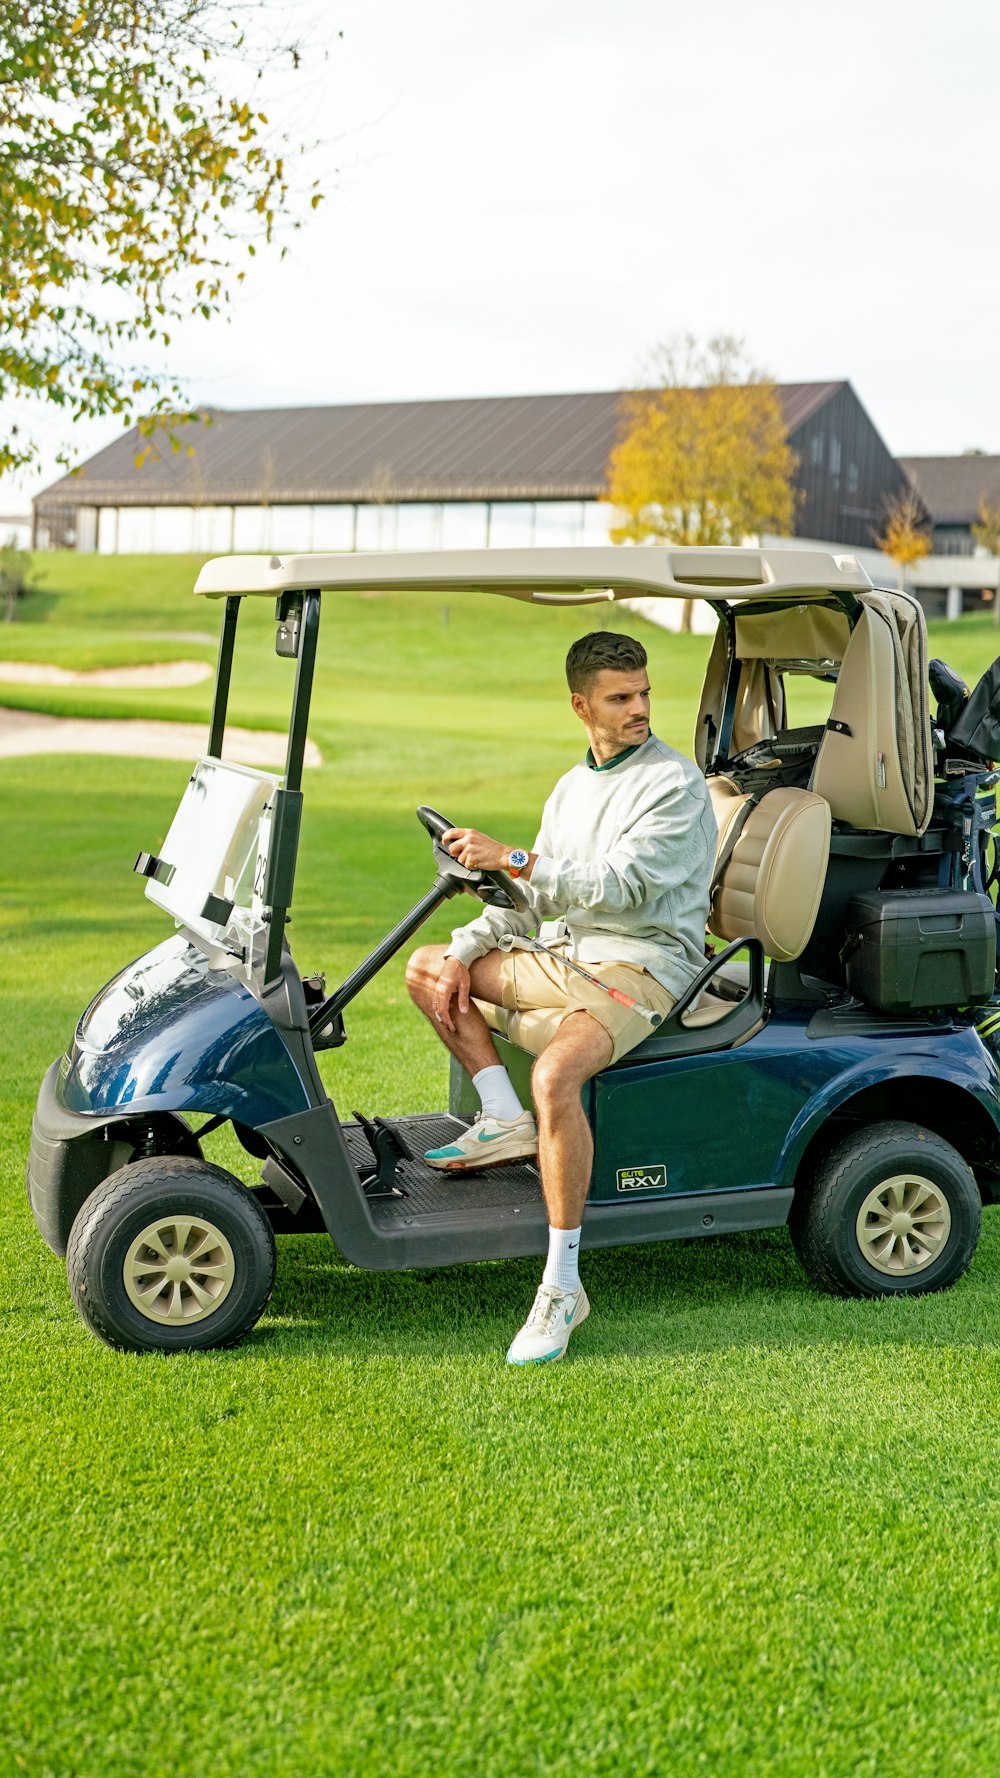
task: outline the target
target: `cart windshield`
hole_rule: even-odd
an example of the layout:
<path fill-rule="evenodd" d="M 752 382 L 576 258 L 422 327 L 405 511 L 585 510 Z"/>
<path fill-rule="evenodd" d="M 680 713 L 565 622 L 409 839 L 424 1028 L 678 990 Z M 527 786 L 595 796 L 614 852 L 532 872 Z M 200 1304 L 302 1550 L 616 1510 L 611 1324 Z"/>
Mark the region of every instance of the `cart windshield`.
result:
<path fill-rule="evenodd" d="M 273 799 L 281 777 L 208 757 L 197 762 L 162 847 L 156 873 L 147 883 L 146 895 L 184 926 L 208 940 L 242 954 L 248 965 L 252 960 L 255 936 L 264 931 L 262 892 L 266 869 Z"/>

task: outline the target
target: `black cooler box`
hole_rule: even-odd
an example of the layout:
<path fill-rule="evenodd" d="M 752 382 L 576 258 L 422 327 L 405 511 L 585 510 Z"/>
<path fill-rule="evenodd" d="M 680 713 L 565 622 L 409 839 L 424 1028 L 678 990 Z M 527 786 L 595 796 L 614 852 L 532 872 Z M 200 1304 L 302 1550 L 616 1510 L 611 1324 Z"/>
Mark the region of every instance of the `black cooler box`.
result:
<path fill-rule="evenodd" d="M 884 1012 L 956 1007 L 988 1000 L 994 989 L 996 965 L 996 920 L 989 896 L 948 889 L 915 888 L 865 892 L 851 899 L 847 911 L 848 940 L 844 952 L 848 988 L 856 997 Z"/>

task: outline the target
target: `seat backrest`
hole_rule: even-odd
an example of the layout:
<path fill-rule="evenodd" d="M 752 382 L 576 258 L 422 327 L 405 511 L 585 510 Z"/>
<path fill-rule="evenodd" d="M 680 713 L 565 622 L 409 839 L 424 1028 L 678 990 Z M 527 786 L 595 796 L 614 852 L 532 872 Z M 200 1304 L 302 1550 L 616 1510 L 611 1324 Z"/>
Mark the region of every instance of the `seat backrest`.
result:
<path fill-rule="evenodd" d="M 828 869 L 831 815 L 828 803 L 813 791 L 781 786 L 767 792 L 746 817 L 713 895 L 708 928 L 724 940 L 755 936 L 760 940 L 768 957 L 780 962 L 789 961 L 802 954 L 812 934 Z M 719 857 L 723 857 L 734 824 L 750 800 L 730 778 L 709 778 L 708 785 L 719 828 Z"/>
<path fill-rule="evenodd" d="M 729 832 L 740 811 L 750 799 L 750 793 L 742 791 L 733 779 L 723 774 L 714 774 L 705 779 L 718 830 L 717 850 L 716 854 L 717 860 L 724 853 Z"/>
<path fill-rule="evenodd" d="M 913 836 L 924 831 L 930 817 L 933 791 L 927 753 L 929 728 L 926 707 L 915 708 L 906 653 L 908 640 L 916 647 L 921 637 L 901 636 L 901 621 L 889 599 L 872 595 L 865 602 L 844 653 L 827 730 L 818 750 L 810 788 L 829 803 L 834 817 L 858 828 Z"/>

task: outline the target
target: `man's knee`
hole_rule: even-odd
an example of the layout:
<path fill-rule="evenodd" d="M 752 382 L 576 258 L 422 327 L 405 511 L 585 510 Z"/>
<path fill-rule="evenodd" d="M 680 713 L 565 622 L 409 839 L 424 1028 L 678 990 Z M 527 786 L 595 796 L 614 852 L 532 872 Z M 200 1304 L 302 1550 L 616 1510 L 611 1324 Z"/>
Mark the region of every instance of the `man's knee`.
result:
<path fill-rule="evenodd" d="M 407 963 L 405 975 L 406 987 L 412 999 L 418 1000 L 432 991 L 439 975 L 444 954 L 444 946 L 426 945 L 420 947 L 412 954 Z"/>
<path fill-rule="evenodd" d="M 532 1071 L 532 1093 L 540 1114 L 556 1114 L 567 1106 L 578 1105 L 584 1082 L 609 1062 L 613 1051 L 611 1038 L 603 1027 L 583 1011 L 564 1020 L 552 1042 L 538 1056 Z"/>
<path fill-rule="evenodd" d="M 547 1048 L 535 1061 L 531 1075 L 532 1095 L 540 1113 L 556 1112 L 570 1100 L 579 1097 L 580 1085 L 576 1078 L 576 1070 L 569 1066 L 569 1058 L 560 1056 L 558 1048 Z"/>

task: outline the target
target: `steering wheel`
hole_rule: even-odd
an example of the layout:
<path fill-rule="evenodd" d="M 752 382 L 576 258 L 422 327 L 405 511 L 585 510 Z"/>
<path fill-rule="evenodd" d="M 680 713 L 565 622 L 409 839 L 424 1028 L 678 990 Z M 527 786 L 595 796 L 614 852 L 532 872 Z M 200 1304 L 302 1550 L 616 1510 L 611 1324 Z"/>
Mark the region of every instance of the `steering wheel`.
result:
<path fill-rule="evenodd" d="M 457 825 L 429 806 L 421 805 L 415 813 L 433 841 L 435 858 L 440 873 L 458 880 L 461 888 L 491 905 L 524 911 L 531 909 L 531 904 L 520 885 L 503 870 L 468 869 L 460 864 L 443 844 L 443 835 Z"/>

